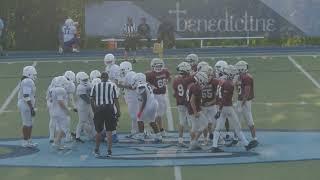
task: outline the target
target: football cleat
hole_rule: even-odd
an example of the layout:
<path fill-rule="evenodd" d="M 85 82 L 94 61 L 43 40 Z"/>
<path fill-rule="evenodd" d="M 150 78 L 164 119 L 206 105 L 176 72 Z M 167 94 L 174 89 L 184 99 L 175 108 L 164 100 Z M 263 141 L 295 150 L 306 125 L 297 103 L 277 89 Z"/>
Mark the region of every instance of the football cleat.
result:
<path fill-rule="evenodd" d="M 112 152 L 113 151 L 109 150 L 108 149 L 106 157 L 110 158 L 111 156 L 112 158 Z"/>
<path fill-rule="evenodd" d="M 214 153 L 218 153 L 225 152 L 223 150 L 217 147 L 211 147 L 209 151 L 209 152 Z"/>
<path fill-rule="evenodd" d="M 82 139 L 78 138 L 76 138 L 76 142 L 83 143 L 85 143 Z"/>
<path fill-rule="evenodd" d="M 231 147 L 237 145 L 239 141 L 235 139 L 233 139 L 230 143 L 226 143 L 225 146 L 227 147 Z"/>
<path fill-rule="evenodd" d="M 96 158 L 100 157 L 100 153 L 99 149 L 95 149 L 93 153 Z"/>
<path fill-rule="evenodd" d="M 258 146 L 258 142 L 255 140 L 252 141 L 251 140 L 247 146 L 245 146 L 245 147 L 247 151 L 248 151 Z"/>

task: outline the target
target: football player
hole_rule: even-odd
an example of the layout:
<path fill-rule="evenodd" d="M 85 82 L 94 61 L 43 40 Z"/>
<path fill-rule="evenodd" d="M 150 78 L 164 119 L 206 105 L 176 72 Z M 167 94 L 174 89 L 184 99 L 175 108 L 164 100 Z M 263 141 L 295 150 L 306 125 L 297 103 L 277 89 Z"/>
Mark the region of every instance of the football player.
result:
<path fill-rule="evenodd" d="M 254 81 L 252 76 L 248 71 L 248 63 L 244 61 L 240 61 L 235 64 L 239 74 L 237 81 L 238 92 L 238 96 L 237 107 L 236 107 L 239 117 L 243 117 L 247 122 L 249 129 L 250 129 L 253 140 L 257 142 L 256 131 L 253 120 L 251 108 L 251 101 L 253 100 L 254 96 Z"/>
<path fill-rule="evenodd" d="M 72 71 L 67 71 L 64 73 L 64 77 L 67 79 L 68 83 L 66 87 L 65 88 L 66 91 L 68 96 L 68 100 L 71 105 L 74 112 L 78 112 L 77 109 L 74 98 L 76 88 L 75 84 L 76 76 L 75 78 L 75 73 Z M 66 141 L 70 141 L 72 140 L 72 136 L 74 136 L 74 135 L 70 130 L 70 124 L 71 126 L 70 118 L 67 120 L 69 120 L 68 124 L 67 129 Z"/>
<path fill-rule="evenodd" d="M 201 109 L 200 104 L 201 106 L 202 93 L 202 89 L 208 82 L 208 77 L 206 73 L 202 72 L 197 72 L 194 76 L 195 82 L 189 84 L 188 89 L 187 87 L 186 97 L 188 112 L 188 119 L 191 123 L 191 138 L 189 150 L 194 150 L 201 149 L 200 144 L 199 146 L 198 140 L 203 131 L 207 130 L 208 123 L 207 119 L 204 115 Z"/>
<path fill-rule="evenodd" d="M 153 92 L 155 97 L 158 102 L 158 108 L 156 117 L 156 121 L 163 137 L 166 133 L 163 127 L 162 121 L 167 109 L 166 95 L 167 87 L 167 82 L 170 81 L 170 72 L 164 66 L 164 62 L 163 60 L 158 58 L 154 58 L 151 62 L 151 71 L 146 72 L 146 79 L 149 84 L 153 87 Z"/>
<path fill-rule="evenodd" d="M 192 73 L 195 74 L 193 73 L 197 72 L 197 67 L 199 60 L 198 56 L 195 54 L 190 54 L 185 58 L 185 62 L 189 63 L 191 65 Z"/>
<path fill-rule="evenodd" d="M 137 115 L 137 120 L 139 132 L 136 136 L 137 137 L 141 140 L 143 140 L 145 136 L 144 135 L 144 123 L 149 123 L 150 127 L 152 128 L 155 135 L 155 142 L 160 142 L 162 139 L 162 137 L 157 124 L 155 121 L 156 115 L 157 113 L 158 103 L 154 96 L 153 91 L 149 84 L 146 81 L 146 76 L 142 73 L 137 73 L 134 78 L 134 81 L 133 88 L 136 89 L 137 95 L 138 93 L 139 109 Z"/>
<path fill-rule="evenodd" d="M 223 152 L 223 150 L 219 148 L 218 147 L 218 140 L 220 136 L 220 132 L 225 125 L 225 122 L 227 118 L 232 125 L 238 138 L 239 138 L 241 142 L 245 147 L 247 151 L 257 146 L 252 140 L 250 143 L 248 141 L 241 130 L 241 126 L 235 111 L 234 110 L 232 101 L 234 90 L 233 78 L 237 72 L 237 70 L 233 67 L 229 65 L 223 69 L 223 73 L 225 74 L 224 79 L 224 80 L 219 83 L 217 90 L 217 98 L 219 99 L 218 104 L 218 109 L 216 114 L 215 117 L 217 119 L 216 126 L 214 131 L 213 142 L 211 150 L 211 152 L 215 153 L 218 152 Z"/>
<path fill-rule="evenodd" d="M 95 130 L 93 119 L 93 112 L 91 106 L 90 99 L 91 85 L 89 82 L 89 76 L 84 72 L 78 72 L 76 76 L 77 82 L 79 83 L 76 90 L 77 99 L 77 103 L 78 115 L 79 119 L 76 130 L 76 141 L 79 142 L 84 143 L 84 141 L 80 139 L 80 134 L 83 130 L 88 139 L 94 139 L 95 135 L 96 135 Z"/>
<path fill-rule="evenodd" d="M 205 64 L 201 65 L 203 66 L 202 68 L 200 63 L 199 63 L 197 68 L 199 72 L 204 72 L 207 74 L 208 78 L 208 82 L 202 89 L 202 97 L 201 108 L 204 114 L 208 121 L 208 131 L 204 131 L 204 145 L 208 145 L 208 133 L 210 133 L 210 135 L 209 139 L 212 139 L 212 126 L 213 128 L 215 124 L 215 120 L 214 117 L 217 111 L 216 102 L 216 98 L 215 98 L 217 87 L 219 83 L 219 79 L 214 78 L 213 69 L 211 66 Z"/>
<path fill-rule="evenodd" d="M 109 80 L 114 83 L 118 86 L 119 85 L 120 75 L 120 67 L 114 62 L 116 61 L 114 55 L 109 53 L 110 54 L 105 55 L 104 60 L 104 64 L 106 65 L 105 72 L 107 72 L 109 76 Z M 112 138 L 114 143 L 118 142 L 118 137 L 116 131 L 116 130 L 112 132 Z M 117 94 L 121 94 L 119 93 L 120 89 L 118 88 L 117 88 Z M 117 111 L 115 106 L 115 108 L 115 114 Z"/>
<path fill-rule="evenodd" d="M 137 119 L 137 115 L 139 108 L 137 105 L 139 103 L 138 100 L 136 91 L 133 89 L 131 85 L 134 83 L 134 78 L 136 74 L 132 69 L 132 65 L 130 62 L 126 61 L 125 61 L 120 64 L 121 79 L 122 79 L 120 84 L 119 85 L 120 88 L 124 88 L 124 98 L 126 103 L 128 107 L 128 110 L 131 121 L 131 135 L 133 135 L 137 133 L 138 132 Z"/>
<path fill-rule="evenodd" d="M 55 77 L 51 82 L 51 83 L 48 88 L 46 94 L 47 106 L 49 114 L 49 142 L 52 143 L 54 142 L 55 132 L 56 127 L 54 121 L 52 119 L 52 90 L 56 85 L 57 81 L 57 77 Z"/>
<path fill-rule="evenodd" d="M 173 96 L 175 97 L 178 109 L 179 117 L 179 131 L 178 146 L 181 147 L 186 147 L 186 146 L 183 142 L 183 136 L 184 128 L 187 127 L 191 127 L 191 123 L 188 121 L 187 116 L 186 98 L 186 94 L 187 88 L 190 83 L 194 82 L 194 78 L 190 76 L 191 68 L 190 64 L 186 62 L 182 62 L 177 66 L 177 70 L 179 74 L 175 78 L 173 82 L 173 92 L 174 90 Z"/>
<path fill-rule="evenodd" d="M 22 146 L 31 148 L 37 146 L 37 144 L 32 142 L 31 135 L 32 134 L 33 118 L 36 116 L 34 108 L 35 106 L 35 94 L 36 90 L 35 81 L 37 73 L 36 69 L 32 66 L 27 66 L 23 68 L 23 70 L 22 75 L 18 97 L 18 106 L 20 113 L 23 125 L 22 130 L 23 137 Z"/>
<path fill-rule="evenodd" d="M 61 150 L 65 149 L 65 147 L 62 143 L 62 138 L 66 136 L 69 130 L 68 131 L 70 119 L 68 107 L 68 95 L 66 89 L 67 89 L 69 85 L 69 81 L 63 76 L 59 76 L 56 80 L 55 87 L 51 89 L 52 107 L 52 120 L 54 121 L 56 128 L 54 143 L 52 145 L 53 147 L 59 149 L 57 150 Z"/>
<path fill-rule="evenodd" d="M 63 45 L 61 45 L 59 49 L 59 53 L 63 53 L 66 49 L 72 49 L 72 52 L 80 52 L 76 47 L 80 46 L 79 45 L 79 41 L 77 37 L 77 29 L 75 25 L 73 20 L 71 18 L 67 18 L 69 19 L 66 19 L 65 23 L 62 28 L 61 30 L 62 34 L 63 41 Z"/>

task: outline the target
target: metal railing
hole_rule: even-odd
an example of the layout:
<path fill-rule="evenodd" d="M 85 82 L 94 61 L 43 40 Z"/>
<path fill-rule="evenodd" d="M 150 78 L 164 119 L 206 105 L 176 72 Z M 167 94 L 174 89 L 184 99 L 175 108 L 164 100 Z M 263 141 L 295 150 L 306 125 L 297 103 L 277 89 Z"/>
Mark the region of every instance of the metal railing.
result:
<path fill-rule="evenodd" d="M 204 46 L 204 41 L 209 40 L 246 40 L 246 45 L 249 46 L 250 44 L 250 40 L 253 39 L 264 39 L 264 37 L 262 36 L 252 36 L 244 37 L 238 36 L 240 37 L 206 37 L 188 38 L 176 38 L 176 41 L 185 41 L 200 40 L 200 48 L 204 48 L 209 46 Z M 102 42 L 122 42 L 126 39 L 118 38 L 107 38 L 105 39 L 101 39 Z M 152 41 L 156 41 L 158 39 L 153 38 Z M 141 39 L 139 40 L 146 41 L 147 41 L 147 39 Z"/>

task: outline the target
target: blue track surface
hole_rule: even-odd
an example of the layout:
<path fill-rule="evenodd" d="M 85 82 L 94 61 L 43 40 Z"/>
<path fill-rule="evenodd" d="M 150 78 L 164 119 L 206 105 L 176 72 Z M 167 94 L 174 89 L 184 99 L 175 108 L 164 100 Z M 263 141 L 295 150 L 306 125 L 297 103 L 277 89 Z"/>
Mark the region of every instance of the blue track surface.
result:
<path fill-rule="evenodd" d="M 230 164 L 249 163 L 258 163 L 275 162 L 320 159 L 320 132 L 299 132 L 295 131 L 291 132 L 269 131 L 259 131 L 259 136 L 260 146 L 250 152 L 246 152 L 243 147 L 224 148 L 225 153 L 209 153 L 205 151 L 189 151 L 185 149 L 178 148 L 175 144 L 177 137 L 177 133 L 170 133 L 170 138 L 166 139 L 164 143 L 160 144 L 154 144 L 150 143 L 142 144 L 134 140 L 126 138 L 123 133 L 120 137 L 120 143 L 116 144 L 113 149 L 113 157 L 109 159 L 97 159 L 92 154 L 93 142 L 88 142 L 84 144 L 73 144 L 71 150 L 58 151 L 53 149 L 49 146 L 48 139 L 42 138 L 33 140 L 39 144 L 38 151 L 37 150 L 22 154 L 26 149 L 20 148 L 19 152 L 15 154 L 11 152 L 11 155 L 0 157 L 0 166 L 15 166 L 20 167 L 24 166 L 31 167 L 129 167 L 162 166 L 184 166 Z M 0 147 L 13 147 L 17 148 L 20 144 L 20 140 L 4 140 L 0 142 Z M 104 145 L 100 151 L 105 153 L 106 149 Z"/>

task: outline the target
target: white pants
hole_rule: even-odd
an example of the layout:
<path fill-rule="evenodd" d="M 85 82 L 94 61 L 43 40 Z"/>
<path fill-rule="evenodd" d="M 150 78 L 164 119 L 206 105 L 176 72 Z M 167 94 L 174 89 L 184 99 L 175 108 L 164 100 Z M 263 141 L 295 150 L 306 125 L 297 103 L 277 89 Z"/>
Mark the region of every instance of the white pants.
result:
<path fill-rule="evenodd" d="M 158 106 L 158 102 L 156 101 L 152 101 L 154 102 L 147 106 L 146 105 L 144 111 L 142 113 L 141 118 L 136 121 L 143 121 L 144 123 L 148 123 L 155 122 L 155 120 L 157 112 Z"/>
<path fill-rule="evenodd" d="M 163 117 L 165 115 L 167 108 L 166 95 L 164 94 L 160 94 L 158 95 L 154 95 L 156 100 L 157 100 L 158 104 L 158 107 L 156 116 L 159 117 Z"/>
<path fill-rule="evenodd" d="M 252 102 L 250 101 L 246 101 L 244 105 L 242 105 L 242 101 L 237 101 L 236 108 L 237 113 L 240 120 L 245 119 L 248 125 L 248 126 L 252 126 L 254 125 L 253 118 L 252 114 L 251 107 Z"/>
<path fill-rule="evenodd" d="M 207 128 L 208 124 L 207 118 L 204 116 L 203 112 L 199 112 L 200 116 L 197 118 L 193 115 L 189 115 L 188 113 L 188 119 L 191 123 L 191 132 L 196 132 L 200 133 L 201 132 L 206 128 Z"/>
<path fill-rule="evenodd" d="M 76 130 L 76 138 L 80 138 L 81 131 L 83 130 L 84 131 L 86 136 L 90 139 L 92 139 L 95 135 L 96 134 L 94 126 L 93 117 L 93 113 L 91 109 L 91 107 L 89 107 L 85 109 L 81 108 L 78 108 L 78 115 L 79 119 Z"/>
<path fill-rule="evenodd" d="M 21 117 L 23 126 L 32 127 L 33 123 L 33 117 L 31 115 L 31 110 L 27 103 L 25 102 L 23 102 L 19 101 L 18 104 L 18 108 L 20 112 Z"/>
<path fill-rule="evenodd" d="M 248 145 L 248 142 L 241 129 L 241 126 L 235 111 L 234 112 L 234 108 L 231 106 L 224 106 L 222 109 L 220 117 L 217 119 L 216 126 L 214 132 L 213 147 L 218 147 L 218 141 L 220 136 L 220 132 L 225 126 L 225 122 L 227 118 L 228 118 L 230 125 L 230 126 L 234 128 L 236 134 L 239 138 L 240 140 L 245 146 Z"/>
<path fill-rule="evenodd" d="M 138 131 L 137 122 L 137 114 L 139 110 L 139 105 L 137 104 L 139 104 L 138 100 L 126 100 L 128 107 L 128 111 L 131 121 L 131 129 L 132 133 L 133 131 L 137 132 Z"/>
<path fill-rule="evenodd" d="M 55 132 L 56 128 L 55 123 L 52 118 L 53 112 L 52 114 L 52 109 L 50 101 L 47 101 L 47 106 L 49 114 L 49 139 L 52 140 L 54 139 Z"/>
<path fill-rule="evenodd" d="M 217 106 L 215 105 L 211 106 L 205 107 L 201 107 L 202 111 L 207 119 L 208 121 L 208 123 L 212 123 L 214 126 L 216 121 L 214 117 L 216 115 L 217 111 Z"/>
<path fill-rule="evenodd" d="M 67 135 L 69 133 L 70 117 L 66 115 L 58 114 L 60 115 L 53 114 L 52 119 L 56 127 L 56 131 L 62 131 Z"/>
<path fill-rule="evenodd" d="M 178 105 L 177 109 L 178 107 L 179 123 L 179 124 L 184 127 L 191 127 L 191 123 L 188 118 L 187 115 L 188 115 L 188 111 L 186 106 L 182 105 Z"/>

